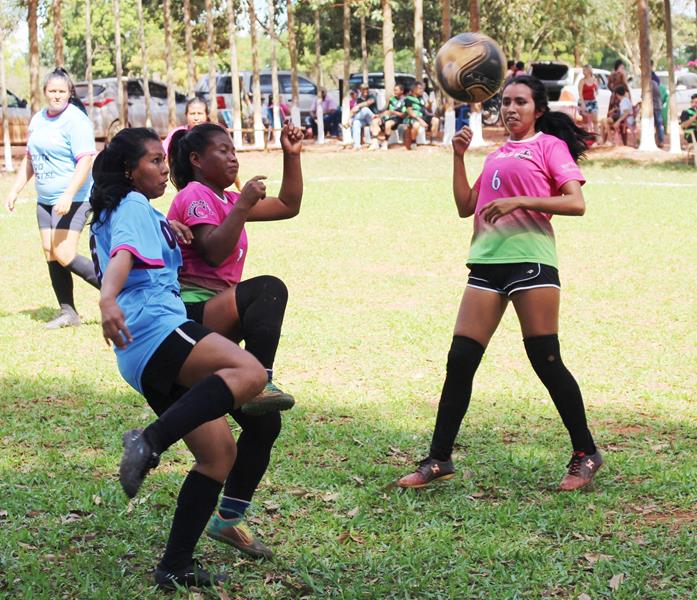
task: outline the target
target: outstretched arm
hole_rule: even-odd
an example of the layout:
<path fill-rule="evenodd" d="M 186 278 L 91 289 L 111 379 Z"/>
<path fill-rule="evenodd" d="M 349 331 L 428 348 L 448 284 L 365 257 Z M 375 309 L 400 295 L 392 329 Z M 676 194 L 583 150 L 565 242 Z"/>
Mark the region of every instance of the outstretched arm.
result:
<path fill-rule="evenodd" d="M 133 340 L 129 330 L 125 323 L 125 317 L 120 307 L 116 302 L 116 298 L 123 288 L 133 265 L 134 259 L 129 250 L 119 250 L 110 260 L 101 282 L 100 297 L 99 305 L 102 318 L 103 335 L 107 343 L 112 342 L 119 348 L 123 348 Z"/>
<path fill-rule="evenodd" d="M 25 154 L 19 168 L 13 185 L 5 200 L 5 204 L 8 211 L 13 212 L 17 197 L 24 187 L 34 174 L 32 162 L 29 160 L 29 156 Z"/>
<path fill-rule="evenodd" d="M 469 146 L 472 136 L 472 132 L 469 128 L 465 126 L 455 135 L 452 141 L 453 151 L 453 193 L 458 213 L 461 218 L 465 218 L 472 215 L 475 210 L 478 196 L 478 192 L 470 187 L 467 176 L 464 161 L 464 154 Z"/>

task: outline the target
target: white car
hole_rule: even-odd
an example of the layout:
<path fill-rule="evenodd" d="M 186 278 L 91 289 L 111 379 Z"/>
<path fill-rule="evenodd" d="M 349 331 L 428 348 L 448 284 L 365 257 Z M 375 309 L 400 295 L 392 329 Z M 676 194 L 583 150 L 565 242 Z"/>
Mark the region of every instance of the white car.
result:
<path fill-rule="evenodd" d="M 697 93 L 697 74 L 686 70 L 681 70 L 674 72 L 676 88 L 676 100 L 678 117 L 685 110 L 690 107 L 691 101 L 691 96 Z M 668 75 L 667 71 L 656 71 L 662 85 L 668 86 Z"/>

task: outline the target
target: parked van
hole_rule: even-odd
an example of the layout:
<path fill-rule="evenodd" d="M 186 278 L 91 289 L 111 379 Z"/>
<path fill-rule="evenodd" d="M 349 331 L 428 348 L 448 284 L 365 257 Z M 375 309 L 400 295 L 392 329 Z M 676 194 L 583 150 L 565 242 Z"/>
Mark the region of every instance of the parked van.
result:
<path fill-rule="evenodd" d="M 21 145 L 27 143 L 28 127 L 31 115 L 30 109 L 26 100 L 21 99 L 9 90 L 7 90 L 8 110 L 7 121 L 9 125 L 10 144 Z M 5 120 L 0 120 L 0 142 L 3 140 L 4 132 Z"/>
<path fill-rule="evenodd" d="M 317 87 L 310 79 L 298 74 L 299 107 L 302 117 L 309 115 L 313 102 L 317 95 Z M 219 110 L 232 110 L 232 82 L 230 73 L 218 73 L 217 78 L 216 92 L 217 96 L 217 105 Z M 280 94 L 286 102 L 290 102 L 292 94 L 291 71 L 278 71 L 279 89 Z M 271 70 L 262 70 L 260 74 L 260 87 L 262 99 L 262 105 L 266 105 L 267 99 L 272 92 Z M 195 87 L 195 94 L 208 102 L 209 94 L 208 74 L 199 79 Z M 252 95 L 252 71 L 240 71 L 240 90 Z"/>
<path fill-rule="evenodd" d="M 119 114 L 117 84 L 116 77 L 93 80 L 93 101 L 92 110 L 95 138 L 110 140 L 119 130 Z M 145 107 L 145 98 L 142 78 L 122 78 L 125 85 L 125 97 L 127 104 L 127 123 L 129 127 L 144 127 L 146 122 Z M 150 101 L 152 126 L 161 137 L 165 137 L 168 133 L 167 86 L 160 82 L 149 80 Z M 175 92 L 176 110 L 176 120 L 178 125 L 185 124 L 185 107 L 187 99 L 183 94 Z M 90 107 L 88 101 L 88 84 L 84 81 L 76 84 L 76 93 L 90 114 Z"/>

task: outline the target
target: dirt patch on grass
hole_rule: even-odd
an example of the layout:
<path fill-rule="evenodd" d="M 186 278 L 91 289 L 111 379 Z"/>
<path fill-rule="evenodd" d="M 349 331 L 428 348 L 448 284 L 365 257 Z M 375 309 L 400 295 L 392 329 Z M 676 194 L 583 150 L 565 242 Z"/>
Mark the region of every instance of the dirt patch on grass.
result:
<path fill-rule="evenodd" d="M 662 526 L 667 527 L 670 532 L 676 532 L 684 527 L 697 522 L 697 505 L 687 509 L 667 506 L 661 506 L 654 503 L 650 503 L 643 505 L 635 504 L 629 507 L 630 514 L 638 516 L 639 520 L 637 524 L 652 527 L 658 527 Z"/>
<path fill-rule="evenodd" d="M 628 435 L 645 434 L 653 432 L 648 426 L 636 424 L 623 425 L 621 424 L 606 424 L 605 427 L 612 433 L 619 435 Z"/>

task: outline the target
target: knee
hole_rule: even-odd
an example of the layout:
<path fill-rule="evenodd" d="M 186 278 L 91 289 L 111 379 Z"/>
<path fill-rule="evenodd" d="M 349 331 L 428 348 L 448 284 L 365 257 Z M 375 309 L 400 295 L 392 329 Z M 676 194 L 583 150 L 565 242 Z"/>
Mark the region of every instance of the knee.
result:
<path fill-rule="evenodd" d="M 478 367 L 485 350 L 484 346 L 475 340 L 468 337 L 455 335 L 453 338 L 450 349 L 448 353 L 447 368 L 447 373 L 474 373 Z"/>
<path fill-rule="evenodd" d="M 52 249 L 51 252 L 54 260 L 57 260 L 61 265 L 65 267 L 69 265 L 74 259 L 76 255 L 75 251 L 72 249 L 58 247 Z"/>
<path fill-rule="evenodd" d="M 557 334 L 546 335 L 530 337 L 524 339 L 525 350 L 531 364 L 537 373 L 545 372 L 551 369 L 558 369 L 563 368 L 563 363 L 560 354 L 560 347 Z"/>
<path fill-rule="evenodd" d="M 237 286 L 236 295 L 238 310 L 241 316 L 252 303 L 258 299 L 267 304 L 271 304 L 285 308 L 288 298 L 288 290 L 284 282 L 275 276 L 267 275 L 263 275 L 244 281 Z"/>
<path fill-rule="evenodd" d="M 243 430 L 262 446 L 271 448 L 280 434 L 282 426 L 282 421 L 280 412 L 276 411 L 249 418 L 244 425 Z"/>
<path fill-rule="evenodd" d="M 218 481 L 224 482 L 234 465 L 237 454 L 236 444 L 231 434 L 222 440 L 216 438 L 215 447 L 210 454 L 204 459 L 197 458 L 196 463 L 197 470 Z"/>

